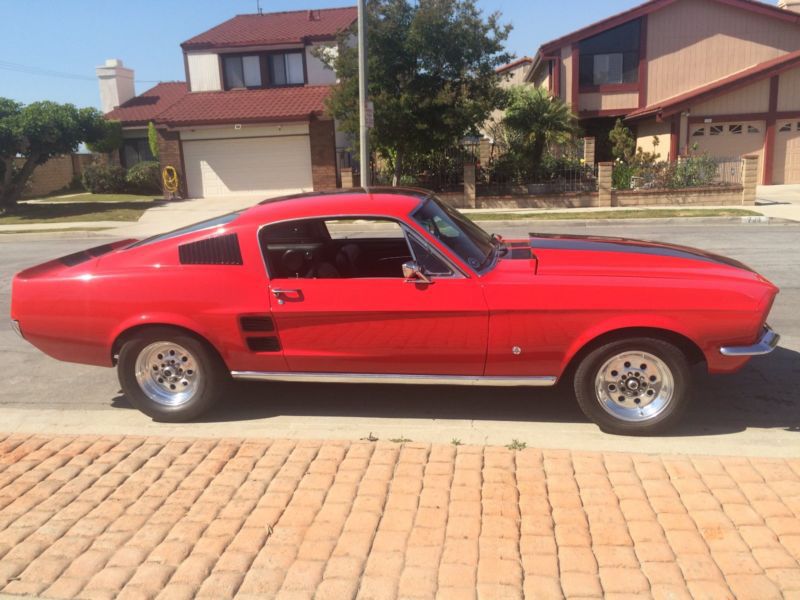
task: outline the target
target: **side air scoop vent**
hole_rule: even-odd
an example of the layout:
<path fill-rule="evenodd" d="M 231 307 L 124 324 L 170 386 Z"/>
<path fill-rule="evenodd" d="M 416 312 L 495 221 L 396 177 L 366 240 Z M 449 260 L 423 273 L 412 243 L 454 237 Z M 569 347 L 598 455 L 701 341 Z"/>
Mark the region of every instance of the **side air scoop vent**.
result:
<path fill-rule="evenodd" d="M 185 244 L 179 246 L 179 256 L 181 264 L 212 265 L 243 265 L 237 234 L 229 234 L 201 240 Z"/>
<path fill-rule="evenodd" d="M 275 328 L 273 320 L 270 316 L 243 316 L 240 320 L 243 331 L 248 332 L 273 332 Z"/>
<path fill-rule="evenodd" d="M 251 337 L 246 339 L 248 347 L 252 352 L 259 353 L 277 352 L 280 351 L 280 345 L 278 339 L 275 337 L 269 337 L 257 338 Z"/>

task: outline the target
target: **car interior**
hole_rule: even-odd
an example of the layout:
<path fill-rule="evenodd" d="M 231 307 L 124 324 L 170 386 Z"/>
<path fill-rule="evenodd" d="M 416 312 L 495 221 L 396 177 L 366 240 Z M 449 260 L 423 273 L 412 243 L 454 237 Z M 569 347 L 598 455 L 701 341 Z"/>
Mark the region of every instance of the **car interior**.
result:
<path fill-rule="evenodd" d="M 349 219 L 310 219 L 269 225 L 261 229 L 258 236 L 271 278 L 309 278 L 328 279 L 351 278 L 403 278 L 402 264 L 413 260 L 402 228 L 397 222 L 387 220 Z"/>

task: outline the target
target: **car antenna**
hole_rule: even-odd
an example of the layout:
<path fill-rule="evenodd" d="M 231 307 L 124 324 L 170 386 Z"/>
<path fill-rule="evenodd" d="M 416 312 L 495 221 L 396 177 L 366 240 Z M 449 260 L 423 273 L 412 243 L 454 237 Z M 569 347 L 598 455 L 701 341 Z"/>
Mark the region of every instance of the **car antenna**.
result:
<path fill-rule="evenodd" d="M 263 15 L 263 13 L 262 9 L 260 5 L 260 0 L 256 0 L 257 9 L 257 13 L 260 15 Z"/>

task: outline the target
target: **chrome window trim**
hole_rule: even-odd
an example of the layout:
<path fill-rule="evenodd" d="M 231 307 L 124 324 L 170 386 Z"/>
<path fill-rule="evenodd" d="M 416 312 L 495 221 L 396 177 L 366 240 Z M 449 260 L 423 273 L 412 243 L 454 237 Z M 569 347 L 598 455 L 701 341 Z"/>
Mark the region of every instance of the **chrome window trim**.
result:
<path fill-rule="evenodd" d="M 396 217 L 376 214 L 336 214 L 325 216 L 282 219 L 259 225 L 256 231 L 256 240 L 265 270 L 269 281 L 281 278 L 273 278 L 269 268 L 267 258 L 264 254 L 264 249 L 261 244 L 260 236 L 263 229 L 270 226 L 298 221 L 321 220 L 350 219 L 354 220 L 363 219 L 375 219 L 396 222 L 405 232 L 407 228 L 428 247 L 432 245 L 406 222 Z M 432 276 L 433 280 L 446 279 L 472 278 L 467 273 L 448 257 L 440 252 L 437 246 L 432 246 L 433 251 L 437 253 L 445 263 L 453 267 L 454 275 L 448 276 Z M 403 278 L 346 278 L 351 279 L 368 280 L 372 279 L 385 280 L 393 280 Z M 410 256 L 415 257 L 413 250 L 407 240 Z M 347 279 L 331 279 L 331 281 L 341 281 Z M 455 274 L 461 274 L 460 278 Z M 297 278 L 303 281 L 304 278 Z"/>
<path fill-rule="evenodd" d="M 780 336 L 772 330 L 769 326 L 765 326 L 761 337 L 756 344 L 748 346 L 729 346 L 720 348 L 720 352 L 723 356 L 732 357 L 761 356 L 769 354 L 775 350 L 780 340 Z"/>
<path fill-rule="evenodd" d="M 438 385 L 471 386 L 526 387 L 550 387 L 556 384 L 558 377 L 550 376 L 513 377 L 499 376 L 430 375 L 404 374 L 384 374 L 284 372 L 237 371 L 232 371 L 231 376 L 237 380 L 262 381 L 302 382 L 313 383 L 364 383 Z"/>

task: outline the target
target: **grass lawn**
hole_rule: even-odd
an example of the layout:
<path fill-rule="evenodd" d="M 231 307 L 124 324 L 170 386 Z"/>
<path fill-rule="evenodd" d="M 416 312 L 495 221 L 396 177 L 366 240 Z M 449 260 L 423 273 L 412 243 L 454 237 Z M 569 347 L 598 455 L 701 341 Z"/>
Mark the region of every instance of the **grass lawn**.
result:
<path fill-rule="evenodd" d="M 734 217 L 761 216 L 759 212 L 743 209 L 725 209 L 710 208 L 706 209 L 636 209 L 612 211 L 583 211 L 577 210 L 566 212 L 517 213 L 470 213 L 466 215 L 474 221 L 537 220 L 569 220 L 584 219 L 589 220 L 612 219 L 631 219 L 693 217 Z"/>
<path fill-rule="evenodd" d="M 137 221 L 146 210 L 155 206 L 154 199 L 148 198 L 134 197 L 136 200 L 116 201 L 65 202 L 33 204 L 27 203 L 20 203 L 14 213 L 6 215 L 0 215 L 0 225 L 71 222 L 112 221 Z"/>
<path fill-rule="evenodd" d="M 68 228 L 58 228 L 34 230 L 29 229 L 13 230 L 0 230 L 0 235 L 13 234 L 33 234 L 37 235 L 44 234 L 48 234 L 58 232 L 74 232 L 78 233 L 106 231 L 113 229 L 109 227 L 90 227 Z"/>
<path fill-rule="evenodd" d="M 146 195 L 136 194 L 103 194 L 82 193 L 63 196 L 56 196 L 27 199 L 22 202 L 51 203 L 73 203 L 96 202 L 126 202 L 148 200 L 152 199 Z"/>

